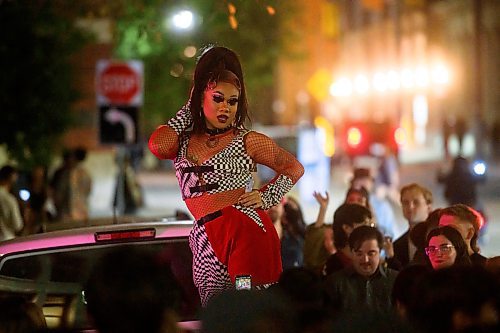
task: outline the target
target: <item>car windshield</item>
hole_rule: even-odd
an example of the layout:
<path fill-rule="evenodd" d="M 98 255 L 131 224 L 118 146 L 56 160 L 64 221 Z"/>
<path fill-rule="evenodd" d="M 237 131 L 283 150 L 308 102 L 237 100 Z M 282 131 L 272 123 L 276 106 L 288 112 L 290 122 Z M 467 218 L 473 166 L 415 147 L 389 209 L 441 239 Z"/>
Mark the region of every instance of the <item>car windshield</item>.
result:
<path fill-rule="evenodd" d="M 41 306 L 48 320 L 48 324 L 52 320 L 51 326 L 56 327 L 62 323 L 77 328 L 90 328 L 86 317 L 83 287 L 96 260 L 116 246 L 138 246 L 154 253 L 162 264 L 171 269 L 182 288 L 182 299 L 180 312 L 182 320 L 194 320 L 199 307 L 199 298 L 195 287 L 192 281 L 192 256 L 186 239 L 179 239 L 159 240 L 148 242 L 129 243 L 126 245 L 112 244 L 64 248 L 17 254 L 4 257 L 0 263 L 0 294 L 19 294 L 32 299 Z M 124 271 L 128 267 L 123 267 Z"/>

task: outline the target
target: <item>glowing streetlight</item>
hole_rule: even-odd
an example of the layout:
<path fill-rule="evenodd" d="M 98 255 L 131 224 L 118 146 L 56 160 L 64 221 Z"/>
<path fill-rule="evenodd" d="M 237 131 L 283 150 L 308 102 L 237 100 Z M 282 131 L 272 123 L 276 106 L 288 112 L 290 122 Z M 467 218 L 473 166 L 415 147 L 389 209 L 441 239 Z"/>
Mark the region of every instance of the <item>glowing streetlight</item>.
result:
<path fill-rule="evenodd" d="M 427 87 L 429 84 L 429 79 L 428 72 L 427 68 L 423 66 L 420 66 L 415 69 L 415 77 L 416 85 L 419 87 Z"/>
<path fill-rule="evenodd" d="M 378 72 L 374 74 L 373 79 L 373 86 L 377 91 L 382 93 L 386 91 L 387 89 L 387 83 L 385 79 L 385 75 L 381 72 Z"/>
<path fill-rule="evenodd" d="M 355 78 L 355 89 L 358 94 L 363 95 L 367 94 L 369 90 L 370 87 L 369 82 L 366 76 L 361 74 L 358 74 Z"/>
<path fill-rule="evenodd" d="M 414 79 L 412 70 L 408 68 L 404 68 L 401 72 L 400 79 L 401 77 L 401 84 L 405 89 L 409 89 L 413 88 L 414 84 Z"/>
<path fill-rule="evenodd" d="M 194 25 L 194 15 L 192 11 L 184 9 L 177 12 L 172 15 L 169 22 L 166 23 L 171 26 L 175 29 L 181 31 L 186 31 L 192 29 Z"/>
<path fill-rule="evenodd" d="M 395 70 L 391 70 L 387 72 L 386 77 L 388 83 L 388 87 L 392 90 L 396 91 L 397 90 L 400 88 L 400 82 L 398 73 Z"/>
<path fill-rule="evenodd" d="M 442 84 L 444 85 L 449 83 L 450 79 L 450 74 L 447 68 L 442 64 L 438 64 L 433 67 L 431 74 L 433 82 L 437 84 Z"/>
<path fill-rule="evenodd" d="M 344 77 L 339 79 L 330 86 L 330 93 L 332 96 L 339 97 L 346 97 L 351 95 L 353 90 L 352 83 L 348 78 Z"/>

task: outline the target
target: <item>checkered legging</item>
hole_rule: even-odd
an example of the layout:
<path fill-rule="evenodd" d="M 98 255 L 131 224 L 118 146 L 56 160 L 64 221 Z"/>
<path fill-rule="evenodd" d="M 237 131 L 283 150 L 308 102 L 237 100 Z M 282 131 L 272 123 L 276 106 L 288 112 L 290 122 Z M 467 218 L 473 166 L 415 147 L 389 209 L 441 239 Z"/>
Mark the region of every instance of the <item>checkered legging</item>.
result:
<path fill-rule="evenodd" d="M 195 286 L 197 286 L 200 296 L 202 306 L 206 306 L 211 298 L 225 290 L 233 288 L 227 266 L 219 261 L 208 239 L 204 225 L 199 226 L 196 221 L 189 237 L 189 242 L 193 256 L 193 278 Z"/>

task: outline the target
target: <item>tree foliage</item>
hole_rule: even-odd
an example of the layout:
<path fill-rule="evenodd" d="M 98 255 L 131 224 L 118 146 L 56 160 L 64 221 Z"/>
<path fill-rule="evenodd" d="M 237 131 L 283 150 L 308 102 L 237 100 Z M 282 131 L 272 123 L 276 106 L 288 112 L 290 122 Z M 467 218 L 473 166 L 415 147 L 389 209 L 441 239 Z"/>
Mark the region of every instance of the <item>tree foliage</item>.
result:
<path fill-rule="evenodd" d="M 70 87 L 74 81 L 70 61 L 71 55 L 89 40 L 75 25 L 75 19 L 109 18 L 113 22 L 114 56 L 120 59 L 138 59 L 143 61 L 145 66 L 145 92 L 144 105 L 141 111 L 141 123 L 146 136 L 155 126 L 172 116 L 186 100 L 189 91 L 193 69 L 201 48 L 208 45 L 222 45 L 234 49 L 241 57 L 245 72 L 251 109 L 254 120 L 262 121 L 271 108 L 275 70 L 278 58 L 287 52 L 282 47 L 287 37 L 293 38 L 290 32 L 283 34 L 280 30 L 284 22 L 291 19 L 295 5 L 293 1 L 277 0 L 264 1 L 258 0 L 194 0 L 181 2 L 169 0 L 81 0 L 77 1 L 57 0 L 0 0 L 0 69 L 0 106 L 2 113 L 0 128 L 0 144 L 5 144 L 10 155 L 22 165 L 49 163 L 60 137 L 72 125 L 71 106 L 78 96 L 76 91 Z M 197 24 L 191 33 L 179 33 L 165 26 L 165 19 L 176 10 L 190 7 L 196 14 Z M 185 49 L 191 45 L 197 50 L 195 58 L 186 56 Z"/>
<path fill-rule="evenodd" d="M 84 43 L 85 38 L 74 26 L 71 20 L 56 13 L 50 2 L 22 0 L 24 1 L 5 1 L 0 4 L 0 109 L 2 114 L 0 119 L 0 143 L 6 145 L 8 154 L 22 166 L 28 168 L 35 164 L 48 165 L 58 139 L 71 123 L 71 105 L 77 97 L 77 92 L 71 89 L 72 77 L 69 56 Z"/>
<path fill-rule="evenodd" d="M 254 120 L 265 122 L 266 116 L 271 110 L 275 72 L 278 56 L 282 56 L 287 52 L 282 48 L 287 38 L 294 38 L 291 32 L 284 33 L 280 30 L 285 21 L 292 19 L 296 4 L 289 1 L 260 1 L 256 0 L 218 1 L 195 0 L 183 2 L 187 7 L 179 7 L 178 2 L 150 0 L 147 7 L 136 4 L 128 6 L 116 20 L 116 57 L 124 59 L 142 59 L 145 64 L 145 105 L 141 111 L 143 116 L 144 132 L 148 133 L 155 126 L 172 116 L 187 99 L 192 75 L 197 57 L 186 57 L 183 52 L 187 46 L 194 46 L 199 57 L 199 50 L 208 45 L 219 45 L 226 46 L 236 51 L 240 56 L 244 67 L 251 110 Z M 189 7 L 195 14 L 196 25 L 192 31 L 182 33 L 169 28 L 163 23 L 174 11 Z"/>

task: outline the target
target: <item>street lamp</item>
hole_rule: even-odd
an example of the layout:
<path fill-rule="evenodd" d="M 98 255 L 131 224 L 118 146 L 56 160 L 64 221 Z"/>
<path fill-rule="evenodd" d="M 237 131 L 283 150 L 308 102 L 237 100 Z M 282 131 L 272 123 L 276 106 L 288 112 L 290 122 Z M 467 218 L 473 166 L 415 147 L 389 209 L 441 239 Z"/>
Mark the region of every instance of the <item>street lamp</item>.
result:
<path fill-rule="evenodd" d="M 193 25 L 193 14 L 191 11 L 187 10 L 182 10 L 177 13 L 173 15 L 172 20 L 173 23 L 176 28 L 181 30 L 185 30 L 190 29 Z"/>
<path fill-rule="evenodd" d="M 181 32 L 185 32 L 190 30 L 194 27 L 195 23 L 195 17 L 194 13 L 190 10 L 186 9 L 182 9 L 175 12 L 166 20 L 165 25 L 169 28 Z"/>

